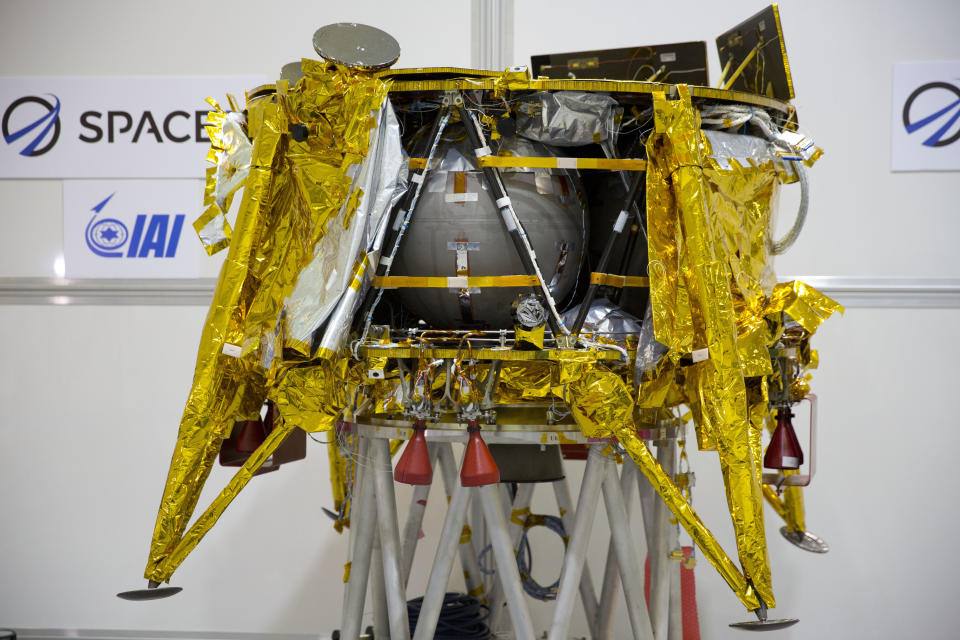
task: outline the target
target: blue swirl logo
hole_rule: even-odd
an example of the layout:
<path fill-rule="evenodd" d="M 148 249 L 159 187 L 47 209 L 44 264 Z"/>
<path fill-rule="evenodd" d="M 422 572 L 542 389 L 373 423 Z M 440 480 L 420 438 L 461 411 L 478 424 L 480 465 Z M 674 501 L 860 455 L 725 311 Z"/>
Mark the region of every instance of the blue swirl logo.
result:
<path fill-rule="evenodd" d="M 54 103 L 37 96 L 24 96 L 11 103 L 3 114 L 1 125 L 4 140 L 7 144 L 11 144 L 29 134 L 36 133 L 18 154 L 27 157 L 33 157 L 41 155 L 49 151 L 56 143 L 60 134 L 60 102 L 58 97 L 52 94 L 46 94 L 53 98 Z M 10 132 L 10 120 L 15 111 L 27 104 L 35 104 L 47 109 L 45 113 L 35 120 L 14 131 Z"/>
<path fill-rule="evenodd" d="M 931 82 L 921 86 L 912 92 L 905 102 L 902 113 L 903 125 L 909 135 L 936 122 L 946 120 L 943 124 L 926 139 L 921 144 L 930 147 L 939 147 L 946 146 L 960 139 L 960 127 L 951 135 L 947 135 L 960 118 L 960 87 L 944 82 Z M 916 120 L 911 119 L 911 108 L 918 97 L 929 91 L 945 91 L 953 94 L 955 100 L 943 107 Z"/>
<path fill-rule="evenodd" d="M 88 248 L 95 254 L 102 257 L 122 257 L 122 251 L 118 251 L 126 242 L 129 236 L 128 230 L 125 224 L 119 220 L 112 218 L 96 219 L 98 215 L 115 194 L 115 192 L 93 207 L 94 215 L 90 220 L 86 228 L 85 237 Z"/>

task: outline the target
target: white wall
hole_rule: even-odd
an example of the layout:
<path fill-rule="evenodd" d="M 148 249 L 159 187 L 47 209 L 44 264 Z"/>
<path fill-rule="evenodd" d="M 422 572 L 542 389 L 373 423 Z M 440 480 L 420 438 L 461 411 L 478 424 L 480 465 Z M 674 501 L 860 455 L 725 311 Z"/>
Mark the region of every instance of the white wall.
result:
<path fill-rule="evenodd" d="M 0 364 L 0 626 L 164 629 L 320 633 L 338 626 L 347 538 L 335 536 L 319 507 L 330 504 L 324 446 L 311 444 L 307 460 L 254 480 L 173 578 L 186 592 L 165 602 L 130 603 L 117 600 L 113 593 L 138 586 L 205 312 L 201 307 L 0 306 L 0 330 L 6 338 Z M 817 340 L 823 364 L 813 383 L 821 401 L 819 473 L 807 494 L 808 526 L 833 546 L 828 556 L 807 555 L 770 535 L 778 616 L 799 616 L 801 624 L 778 637 L 953 638 L 951 608 L 959 562 L 950 551 L 960 518 L 953 496 L 953 458 L 960 442 L 953 400 L 959 310 L 853 310 L 823 326 Z M 780 4 L 802 126 L 828 152 L 811 173 L 813 199 L 808 230 L 778 266 L 783 274 L 960 276 L 955 247 L 958 173 L 889 173 L 890 78 L 892 61 L 960 58 L 960 4 L 949 2 L 858 2 L 785 2 Z M 0 1 L 0 75 L 270 74 L 286 61 L 311 54 L 310 35 L 322 23 L 349 20 L 372 23 L 393 33 L 404 48 L 401 66 L 469 65 L 469 5 L 465 2 L 403 4 L 288 2 L 16 2 Z M 536 53 L 698 39 L 711 41 L 712 77 L 719 75 L 711 38 L 761 7 L 760 2 L 673 4 L 540 2 L 516 1 L 515 58 L 521 63 Z M 59 241 L 60 187 L 56 181 L 0 181 L 0 277 L 48 276 Z M 702 562 L 696 571 L 703 638 L 736 637 L 726 624 L 748 616 L 709 566 Z M 723 543 L 733 548 L 715 456 L 696 454 L 696 506 Z M 443 507 L 433 501 L 425 527 L 427 550 L 439 532 Z M 410 596 L 422 590 L 430 561 L 421 555 L 416 564 Z M 606 545 L 606 528 L 600 522 L 594 532 L 595 560 Z M 230 472 L 217 468 L 207 487 L 221 487 Z M 548 492 L 540 490 L 538 504 L 552 508 Z M 586 627 L 578 617 L 570 632 L 583 635 Z M 536 607 L 538 624 L 545 624 L 545 608 Z M 626 637 L 626 622 L 621 614 L 618 637 Z"/>

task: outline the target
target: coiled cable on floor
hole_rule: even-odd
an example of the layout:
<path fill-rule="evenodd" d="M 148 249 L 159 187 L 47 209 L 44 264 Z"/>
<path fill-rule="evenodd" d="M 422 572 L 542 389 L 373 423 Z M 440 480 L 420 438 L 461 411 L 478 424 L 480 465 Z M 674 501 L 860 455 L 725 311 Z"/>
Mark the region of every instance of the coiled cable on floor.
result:
<path fill-rule="evenodd" d="M 560 536 L 566 547 L 567 541 L 567 535 L 561 519 L 556 516 L 550 515 L 531 514 L 526 518 L 522 535 L 517 548 L 517 562 L 523 588 L 527 594 L 538 600 L 545 601 L 555 600 L 557 596 L 560 577 L 553 584 L 546 586 L 541 585 L 534 580 L 531 575 L 533 560 L 529 542 L 527 536 L 529 529 L 535 526 L 544 526 Z"/>
<path fill-rule="evenodd" d="M 474 597 L 457 593 L 446 593 L 443 602 L 433 640 L 490 640 L 491 636 L 486 620 L 489 614 L 487 607 Z M 419 618 L 423 597 L 408 601 L 407 606 L 411 636 L 414 632 Z"/>

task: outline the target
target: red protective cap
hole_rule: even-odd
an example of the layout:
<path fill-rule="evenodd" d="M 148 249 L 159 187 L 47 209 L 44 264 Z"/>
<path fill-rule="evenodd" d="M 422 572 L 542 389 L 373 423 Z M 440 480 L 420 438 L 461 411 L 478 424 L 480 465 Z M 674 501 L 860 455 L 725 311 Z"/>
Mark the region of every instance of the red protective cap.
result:
<path fill-rule="evenodd" d="M 395 481 L 411 485 L 430 485 L 432 481 L 432 470 L 429 453 L 425 436 L 425 421 L 417 420 L 414 425 L 412 438 L 408 442 L 396 466 L 394 473 Z"/>
<path fill-rule="evenodd" d="M 803 452 L 792 425 L 791 419 L 792 413 L 787 409 L 779 409 L 777 425 L 763 459 L 764 467 L 774 469 L 797 469 L 803 464 L 804 458 Z"/>
<path fill-rule="evenodd" d="M 572 444 L 560 444 L 560 450 L 563 459 L 570 460 L 587 460 L 589 452 L 589 444 L 574 443 Z"/>
<path fill-rule="evenodd" d="M 472 420 L 468 424 L 469 439 L 466 448 L 460 474 L 462 486 L 467 487 L 480 486 L 499 483 L 500 477 L 499 470 L 486 444 L 480 435 L 480 427 L 476 420 Z"/>

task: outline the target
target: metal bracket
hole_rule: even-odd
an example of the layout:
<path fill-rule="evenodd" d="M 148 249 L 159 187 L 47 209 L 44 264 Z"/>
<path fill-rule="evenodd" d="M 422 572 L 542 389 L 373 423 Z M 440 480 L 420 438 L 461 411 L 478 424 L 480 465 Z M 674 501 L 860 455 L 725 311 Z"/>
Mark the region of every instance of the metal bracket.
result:
<path fill-rule="evenodd" d="M 463 106 L 463 98 L 461 93 L 456 90 L 449 90 L 444 92 L 444 95 L 442 99 L 442 104 L 446 106 Z"/>
<path fill-rule="evenodd" d="M 573 334 L 568 335 L 556 335 L 555 338 L 557 347 L 561 349 L 572 349 L 576 347 L 577 336 Z"/>

